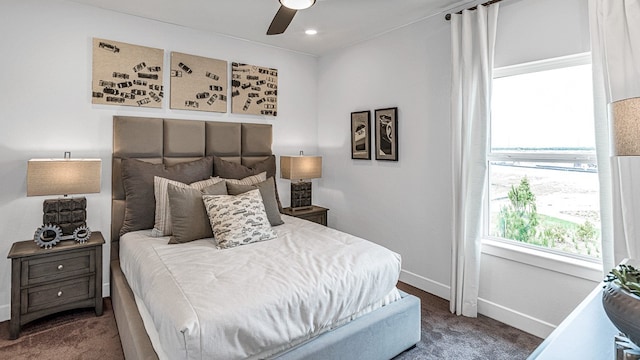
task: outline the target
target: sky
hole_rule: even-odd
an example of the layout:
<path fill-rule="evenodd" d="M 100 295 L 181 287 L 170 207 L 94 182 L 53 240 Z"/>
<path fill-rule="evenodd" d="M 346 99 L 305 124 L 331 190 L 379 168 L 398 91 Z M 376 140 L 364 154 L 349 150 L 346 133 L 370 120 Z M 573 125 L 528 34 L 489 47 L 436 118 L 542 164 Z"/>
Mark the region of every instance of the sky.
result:
<path fill-rule="evenodd" d="M 593 118 L 593 101 L 591 64 L 498 78 L 493 81 L 493 94 L 491 139 L 493 148 L 531 147 L 536 148 L 565 147 L 595 147 L 595 140 Z"/>

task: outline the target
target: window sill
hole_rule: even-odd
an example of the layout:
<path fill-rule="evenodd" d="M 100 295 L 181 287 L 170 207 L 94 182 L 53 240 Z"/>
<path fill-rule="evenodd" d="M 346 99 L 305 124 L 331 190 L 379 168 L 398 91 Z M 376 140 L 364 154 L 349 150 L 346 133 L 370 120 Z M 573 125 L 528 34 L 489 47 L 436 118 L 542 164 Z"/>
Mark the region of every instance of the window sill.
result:
<path fill-rule="evenodd" d="M 538 250 L 485 238 L 482 241 L 482 253 L 529 265 L 556 272 L 596 282 L 602 281 L 603 277 L 603 271 L 602 264 L 594 261 L 585 260 Z"/>

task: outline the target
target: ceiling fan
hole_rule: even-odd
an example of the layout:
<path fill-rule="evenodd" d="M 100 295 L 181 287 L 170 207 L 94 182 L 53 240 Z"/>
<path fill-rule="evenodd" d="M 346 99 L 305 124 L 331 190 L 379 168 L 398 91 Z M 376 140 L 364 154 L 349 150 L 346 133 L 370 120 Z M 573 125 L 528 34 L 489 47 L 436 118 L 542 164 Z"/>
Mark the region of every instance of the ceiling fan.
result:
<path fill-rule="evenodd" d="M 267 31 L 267 35 L 275 35 L 284 33 L 298 10 L 306 9 L 314 5 L 316 0 L 279 0 L 281 5 L 273 19 Z"/>

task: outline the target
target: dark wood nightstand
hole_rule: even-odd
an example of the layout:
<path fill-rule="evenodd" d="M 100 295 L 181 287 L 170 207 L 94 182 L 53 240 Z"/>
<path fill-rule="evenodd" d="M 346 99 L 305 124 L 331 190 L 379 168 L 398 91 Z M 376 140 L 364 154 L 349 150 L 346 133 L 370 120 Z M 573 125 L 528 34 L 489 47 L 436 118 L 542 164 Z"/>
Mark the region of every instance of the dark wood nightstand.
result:
<path fill-rule="evenodd" d="M 313 205 L 310 209 L 294 210 L 289 207 L 283 209 L 283 214 L 299 218 L 308 220 L 322 225 L 327 226 L 327 213 L 329 209 Z"/>
<path fill-rule="evenodd" d="M 16 339 L 19 335 L 21 326 L 29 322 L 47 315 L 66 310 L 87 307 L 95 307 L 95 312 L 98 317 L 103 314 L 102 283 L 102 246 L 105 242 L 101 232 L 92 232 L 90 239 L 83 243 L 78 243 L 73 240 L 64 240 L 49 249 L 40 248 L 33 240 L 15 242 L 12 246 L 8 255 L 12 262 L 11 314 L 10 325 L 10 339 Z"/>

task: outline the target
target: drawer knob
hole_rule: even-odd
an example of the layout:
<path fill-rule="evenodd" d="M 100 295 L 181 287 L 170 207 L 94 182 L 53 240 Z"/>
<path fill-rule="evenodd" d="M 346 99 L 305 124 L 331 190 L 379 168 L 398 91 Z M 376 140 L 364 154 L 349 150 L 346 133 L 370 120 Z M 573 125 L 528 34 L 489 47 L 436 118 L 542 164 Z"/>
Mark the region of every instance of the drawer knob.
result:
<path fill-rule="evenodd" d="M 61 264 L 59 265 L 58 265 L 57 269 L 60 270 L 61 270 L 65 267 Z"/>
<path fill-rule="evenodd" d="M 60 289 L 60 291 L 58 291 L 57 296 L 60 297 L 61 297 L 63 293 Z"/>

